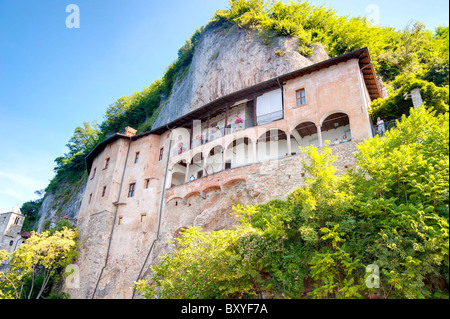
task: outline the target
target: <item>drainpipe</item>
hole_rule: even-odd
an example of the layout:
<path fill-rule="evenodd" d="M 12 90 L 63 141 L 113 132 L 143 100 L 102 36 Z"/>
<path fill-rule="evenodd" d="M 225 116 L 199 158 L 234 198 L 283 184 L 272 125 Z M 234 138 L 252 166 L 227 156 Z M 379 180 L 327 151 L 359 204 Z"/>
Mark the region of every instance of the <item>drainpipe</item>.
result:
<path fill-rule="evenodd" d="M 158 226 L 157 230 L 156 237 L 153 241 L 151 246 L 148 252 L 144 262 L 142 266 L 136 281 L 138 281 L 141 276 L 145 266 L 152 251 L 156 242 L 159 240 L 160 227 L 161 223 L 161 219 L 163 211 L 164 205 L 164 200 L 166 185 L 167 175 L 169 163 L 171 155 L 171 152 L 168 152 L 164 176 L 162 189 L 161 194 L 160 207 L 159 211 Z M 172 145 L 172 132 L 171 132 L 169 144 L 169 150 L 171 149 Z M 136 288 L 133 288 L 133 292 L 132 299 L 134 299 L 136 291 Z"/>
<path fill-rule="evenodd" d="M 104 266 L 102 268 L 99 276 L 93 293 L 91 299 L 94 299 L 94 297 L 98 287 L 100 279 L 101 279 L 103 272 L 107 265 L 110 250 L 113 232 L 115 227 L 117 215 L 121 193 L 124 180 L 128 157 L 131 145 L 131 137 L 129 137 L 129 141 L 127 153 L 124 166 L 119 192 L 117 199 L 116 207 L 114 215 L 113 223 L 110 234 L 105 262 Z"/>

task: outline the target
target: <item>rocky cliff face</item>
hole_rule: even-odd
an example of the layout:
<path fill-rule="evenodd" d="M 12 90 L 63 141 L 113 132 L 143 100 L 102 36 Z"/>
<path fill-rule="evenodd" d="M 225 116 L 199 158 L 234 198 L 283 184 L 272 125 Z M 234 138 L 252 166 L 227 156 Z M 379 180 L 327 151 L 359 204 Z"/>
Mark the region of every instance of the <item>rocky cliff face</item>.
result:
<path fill-rule="evenodd" d="M 86 180 L 84 177 L 76 186 L 64 185 L 67 187 L 62 187 L 60 191 L 54 194 L 52 193 L 47 193 L 44 198 L 43 202 L 39 211 L 39 221 L 37 222 L 36 231 L 40 233 L 51 227 L 55 226 L 58 221 L 63 218 L 67 219 L 75 225 L 79 214 L 79 210 L 83 197 L 86 184 Z"/>
<path fill-rule="evenodd" d="M 183 79 L 176 82 L 173 88 L 171 96 L 165 101 L 160 113 L 152 128 L 156 128 L 165 125 L 189 112 L 198 108 L 220 97 L 273 78 L 330 58 L 321 45 L 314 45 L 313 54 L 307 58 L 298 53 L 299 43 L 296 38 L 284 37 L 275 37 L 271 39 L 269 44 L 264 44 L 265 40 L 254 31 L 244 30 L 233 27 L 225 30 L 221 28 L 209 29 L 205 32 L 196 49 L 191 65 L 187 74 Z"/>

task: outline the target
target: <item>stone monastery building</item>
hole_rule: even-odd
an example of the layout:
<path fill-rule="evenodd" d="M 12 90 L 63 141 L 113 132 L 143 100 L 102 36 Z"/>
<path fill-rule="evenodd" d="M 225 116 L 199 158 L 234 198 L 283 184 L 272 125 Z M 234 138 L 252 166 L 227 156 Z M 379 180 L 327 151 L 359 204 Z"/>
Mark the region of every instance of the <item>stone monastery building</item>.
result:
<path fill-rule="evenodd" d="M 382 95 L 367 47 L 283 75 L 219 98 L 165 125 L 137 135 L 135 129 L 127 128 L 124 135 L 118 133 L 101 142 L 86 158 L 88 178 L 78 220 L 82 246 L 77 263 L 80 269 L 80 287 L 69 291 L 74 298 L 131 298 L 133 282 L 144 277 L 149 265 L 157 261 L 158 254 L 169 252 L 171 248 L 167 241 L 173 238 L 182 227 L 198 225 L 208 231 L 230 227 L 233 221 L 229 214 L 234 203 L 230 196 L 245 203 L 262 202 L 277 198 L 284 198 L 302 184 L 305 176 L 300 163 L 300 147 L 311 145 L 322 147 L 327 140 L 333 142 L 346 136 L 349 142 L 332 147 L 334 154 L 338 155 L 338 164 L 349 168 L 356 143 L 373 136 L 368 110 L 371 101 Z"/>
<path fill-rule="evenodd" d="M 23 243 L 31 236 L 29 232 L 22 232 L 22 227 L 25 217 L 21 212 L 19 207 L 15 206 L 10 212 L 0 213 L 0 250 L 5 250 L 9 253 L 13 252 Z"/>

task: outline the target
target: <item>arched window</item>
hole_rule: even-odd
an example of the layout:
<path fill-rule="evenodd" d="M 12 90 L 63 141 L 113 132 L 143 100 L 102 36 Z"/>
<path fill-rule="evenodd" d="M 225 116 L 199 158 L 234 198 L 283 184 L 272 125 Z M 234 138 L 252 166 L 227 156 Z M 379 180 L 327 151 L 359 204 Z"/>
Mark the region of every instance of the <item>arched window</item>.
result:
<path fill-rule="evenodd" d="M 204 166 L 204 158 L 203 153 L 199 152 L 192 157 L 189 167 L 188 177 L 188 181 L 190 181 L 198 179 L 203 177 L 204 176 L 204 172 L 203 168 Z"/>
<path fill-rule="evenodd" d="M 342 142 L 344 135 L 349 142 L 352 138 L 352 135 L 350 127 L 350 121 L 348 115 L 344 113 L 340 112 L 336 112 L 326 117 L 322 123 L 321 129 L 322 133 L 322 137 L 323 141 L 327 140 L 331 141 L 331 144 L 335 143 L 336 139 Z"/>
<path fill-rule="evenodd" d="M 208 175 L 214 174 L 223 170 L 223 148 L 221 145 L 217 145 L 210 150 L 208 156 L 206 160 L 206 171 Z"/>
<path fill-rule="evenodd" d="M 293 153 L 300 153 L 299 147 L 306 147 L 312 145 L 319 146 L 319 139 L 317 127 L 313 122 L 308 121 L 298 124 L 292 132 L 291 137 L 291 144 Z"/>
<path fill-rule="evenodd" d="M 257 143 L 257 158 L 259 162 L 261 162 L 269 160 L 283 157 L 288 155 L 287 139 L 287 135 L 283 130 L 277 129 L 271 129 L 259 136 Z"/>
<path fill-rule="evenodd" d="M 172 170 L 172 177 L 170 185 L 170 187 L 172 187 L 184 184 L 186 180 L 186 162 L 187 161 L 183 160 L 173 165 Z"/>
<path fill-rule="evenodd" d="M 225 159 L 225 169 L 233 168 L 246 165 L 252 163 L 252 144 L 250 138 L 246 137 L 242 137 L 232 141 L 226 148 Z"/>

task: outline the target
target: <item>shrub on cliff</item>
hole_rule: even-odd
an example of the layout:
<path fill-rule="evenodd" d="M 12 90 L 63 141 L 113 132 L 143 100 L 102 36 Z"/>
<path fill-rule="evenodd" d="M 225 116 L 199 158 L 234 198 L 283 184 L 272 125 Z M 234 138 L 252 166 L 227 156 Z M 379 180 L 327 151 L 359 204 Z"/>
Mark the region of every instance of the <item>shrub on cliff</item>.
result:
<path fill-rule="evenodd" d="M 374 121 L 379 117 L 386 121 L 399 119 L 404 115 L 409 115 L 409 111 L 413 104 L 411 98 L 405 99 L 405 94 L 410 94 L 411 91 L 417 88 L 420 89 L 422 99 L 427 107 L 440 113 L 448 112 L 449 108 L 449 90 L 448 86 L 444 87 L 437 87 L 434 83 L 419 79 L 414 76 L 410 76 L 406 77 L 400 77 L 392 83 L 394 91 L 385 99 L 378 99 L 372 102 L 371 114 Z"/>

